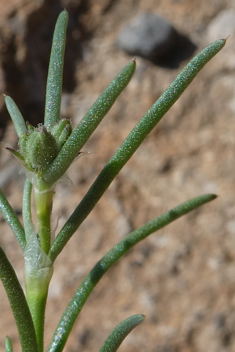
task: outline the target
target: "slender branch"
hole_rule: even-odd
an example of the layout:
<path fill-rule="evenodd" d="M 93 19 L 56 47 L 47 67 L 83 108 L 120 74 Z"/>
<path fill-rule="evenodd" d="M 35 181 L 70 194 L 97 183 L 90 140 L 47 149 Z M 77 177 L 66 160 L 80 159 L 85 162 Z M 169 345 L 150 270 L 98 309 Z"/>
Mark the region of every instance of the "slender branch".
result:
<path fill-rule="evenodd" d="M 75 210 L 59 233 L 54 242 L 50 251 L 49 256 L 54 260 L 74 233 L 78 228 L 94 207 L 116 176 L 138 148 L 146 137 L 180 96 L 204 66 L 211 59 L 222 49 L 225 44 L 225 40 L 218 40 L 207 47 L 196 56 L 190 62 L 167 89 L 163 94 L 149 110 L 134 128 L 126 139 L 111 159 L 107 163 L 90 188 L 85 196 Z"/>
<path fill-rule="evenodd" d="M 99 281 L 108 270 L 125 254 L 136 244 L 154 232 L 162 228 L 178 218 L 186 214 L 200 206 L 216 198 L 216 196 L 212 194 L 207 194 L 189 200 L 150 221 L 146 224 L 131 233 L 114 247 L 106 254 L 103 257 L 93 268 L 83 281 L 73 296 L 64 312 L 60 321 L 56 329 L 49 347 L 48 352 L 61 352 L 66 342 L 74 324 L 80 312 L 91 293 Z"/>
<path fill-rule="evenodd" d="M 3 217 L 6 222 L 10 227 L 19 243 L 20 247 L 24 250 L 26 244 L 25 233 L 23 228 L 19 220 L 11 206 L 6 198 L 0 188 L 0 213 L 1 211 Z"/>
<path fill-rule="evenodd" d="M 0 246 L 0 276 L 9 300 L 14 316 L 17 326 L 23 352 L 37 352 L 38 349 L 34 327 L 32 319 L 26 299 L 24 293 L 13 268 L 2 248 Z"/>

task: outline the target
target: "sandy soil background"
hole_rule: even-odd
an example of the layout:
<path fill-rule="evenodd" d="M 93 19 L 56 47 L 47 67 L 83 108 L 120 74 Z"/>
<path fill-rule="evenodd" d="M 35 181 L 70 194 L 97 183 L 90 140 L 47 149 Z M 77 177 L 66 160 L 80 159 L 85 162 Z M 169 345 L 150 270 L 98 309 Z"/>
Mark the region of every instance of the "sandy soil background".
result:
<path fill-rule="evenodd" d="M 66 56 L 62 116 L 71 117 L 74 127 L 98 96 L 130 58 L 116 47 L 115 42 L 120 31 L 129 21 L 145 11 L 158 14 L 170 21 L 178 31 L 188 36 L 197 47 L 195 54 L 212 41 L 231 35 L 226 46 L 203 70 L 188 89 L 145 141 L 68 244 L 55 263 L 55 273 L 52 281 L 46 315 L 45 345 L 47 346 L 60 317 L 70 298 L 83 278 L 101 256 L 131 231 L 157 215 L 190 198 L 205 193 L 217 193 L 218 199 L 152 235 L 129 253 L 103 278 L 88 301 L 75 326 L 65 348 L 69 352 L 97 352 L 110 332 L 120 321 L 133 314 L 144 313 L 148 319 L 129 335 L 120 348 L 120 352 L 146 351 L 153 352 L 226 352 L 235 351 L 235 140 L 235 72 L 235 3 L 231 0 L 177 0 L 64 1 L 0 0 L 0 91 L 14 97 L 26 120 L 34 124 L 42 121 L 46 78 L 53 27 L 59 12 L 66 7 L 70 16 Z M 178 68 L 172 69 L 160 67 L 137 57 L 137 70 L 131 82 L 83 150 L 93 152 L 74 163 L 68 173 L 74 185 L 64 182 L 58 185 L 54 206 L 55 220 L 59 217 L 59 229 L 83 196 L 99 172 L 132 128 L 187 63 L 182 61 Z M 1 148 L 0 185 L 17 213 L 21 215 L 21 195 L 24 179 L 17 162 Z M 20 350 L 17 332 L 6 296 L 1 285 L 0 290 L 0 347 L 3 351 L 5 334 L 12 337 L 16 352 Z M 21 282 L 23 281 L 23 262 L 21 250 L 7 225 L 1 220 L 0 243 L 13 263 Z M 1 140 L 4 145 L 13 147 L 17 145 L 17 139 L 4 105 L 3 98 L 0 98 L 0 114 Z"/>

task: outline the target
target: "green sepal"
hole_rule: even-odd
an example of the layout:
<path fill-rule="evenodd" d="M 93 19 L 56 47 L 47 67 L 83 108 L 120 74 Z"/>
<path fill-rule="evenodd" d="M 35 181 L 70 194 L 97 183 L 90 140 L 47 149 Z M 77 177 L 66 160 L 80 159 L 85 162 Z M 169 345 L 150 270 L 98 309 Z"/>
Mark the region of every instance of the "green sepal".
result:
<path fill-rule="evenodd" d="M 27 166 L 24 158 L 21 153 L 14 149 L 13 148 L 5 147 L 5 149 L 9 151 L 12 155 L 18 159 L 23 166 L 27 168 Z"/>
<path fill-rule="evenodd" d="M 119 347 L 128 334 L 138 325 L 145 319 L 145 316 L 141 314 L 137 314 L 139 315 L 134 315 L 130 317 L 129 317 L 123 321 L 118 325 L 116 327 L 111 333 L 108 337 L 99 351 L 100 352 L 116 352 Z"/>
<path fill-rule="evenodd" d="M 23 134 L 22 135 L 19 139 L 19 148 L 20 152 L 22 155 L 23 156 L 27 156 L 27 150 L 28 152 L 27 147 L 28 140 L 30 133 L 31 132 L 27 132 Z M 34 127 L 33 130 L 34 132 Z"/>
<path fill-rule="evenodd" d="M 35 127 L 31 125 L 27 120 L 26 122 L 27 132 L 33 132 L 35 129 Z"/>

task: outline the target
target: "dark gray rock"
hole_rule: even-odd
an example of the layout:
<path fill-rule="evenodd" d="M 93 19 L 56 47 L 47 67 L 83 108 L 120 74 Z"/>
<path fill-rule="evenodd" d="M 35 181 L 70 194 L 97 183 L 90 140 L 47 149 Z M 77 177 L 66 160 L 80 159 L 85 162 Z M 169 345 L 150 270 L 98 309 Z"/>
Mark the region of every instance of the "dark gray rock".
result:
<path fill-rule="evenodd" d="M 188 37 L 176 31 L 176 30 L 168 21 L 163 18 L 151 13 L 144 13 L 137 18 L 131 23 L 124 28 L 118 37 L 116 43 L 118 47 L 127 53 L 133 56 L 139 56 L 149 60 L 159 66 L 169 68 L 178 68 L 181 62 L 191 57 L 197 47 Z"/>
<path fill-rule="evenodd" d="M 176 31 L 173 27 L 168 21 L 161 17 L 151 13 L 144 13 L 137 18 L 130 24 L 125 27 L 120 34 L 117 40 L 117 46 L 131 55 L 136 55 L 148 59 L 153 60 L 161 57 L 164 55 L 175 45 Z"/>

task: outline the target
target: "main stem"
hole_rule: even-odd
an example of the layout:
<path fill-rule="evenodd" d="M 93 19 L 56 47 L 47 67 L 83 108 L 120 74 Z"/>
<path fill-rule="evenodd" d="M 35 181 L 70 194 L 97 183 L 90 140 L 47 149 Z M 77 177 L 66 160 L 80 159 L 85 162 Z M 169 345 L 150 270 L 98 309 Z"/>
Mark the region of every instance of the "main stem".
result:
<path fill-rule="evenodd" d="M 45 268 L 40 270 L 34 274 L 29 274 L 25 272 L 25 281 L 27 301 L 31 314 L 33 321 L 36 334 L 36 337 L 38 345 L 38 351 L 43 352 L 44 348 L 44 328 L 45 310 L 48 292 L 48 289 L 53 270 L 52 266 L 49 268 Z"/>
<path fill-rule="evenodd" d="M 33 227 L 28 235 L 26 248 L 24 252 L 25 262 L 25 281 L 27 301 L 30 310 L 34 325 L 39 352 L 43 352 L 44 330 L 44 321 L 46 304 L 49 284 L 52 276 L 53 270 L 52 262 L 47 255 L 50 249 L 51 235 L 51 223 L 52 199 L 55 191 L 51 190 L 46 192 L 40 192 L 40 190 L 34 189 L 34 195 L 35 205 L 38 223 L 38 235 Z M 26 224 L 28 221 L 30 226 L 31 219 L 26 218 Z M 27 200 L 30 207 L 30 196 Z"/>

